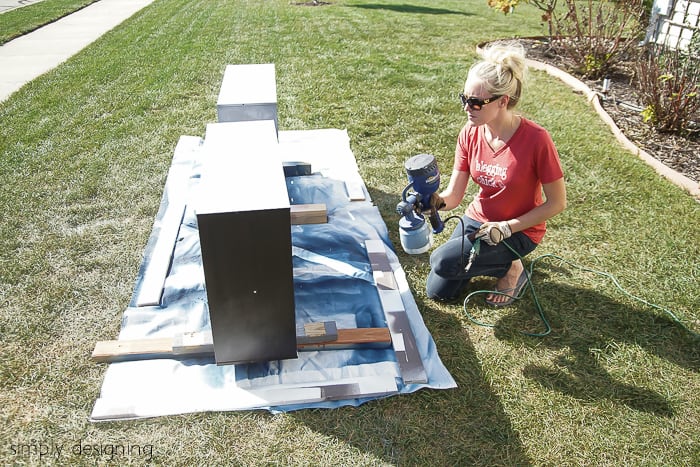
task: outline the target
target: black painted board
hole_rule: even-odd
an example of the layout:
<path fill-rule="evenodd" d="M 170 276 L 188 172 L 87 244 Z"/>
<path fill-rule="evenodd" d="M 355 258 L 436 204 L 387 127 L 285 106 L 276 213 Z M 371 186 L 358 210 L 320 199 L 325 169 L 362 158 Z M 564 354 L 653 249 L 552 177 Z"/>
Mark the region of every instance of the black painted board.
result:
<path fill-rule="evenodd" d="M 297 352 L 290 224 L 290 208 L 203 214 L 197 216 L 216 364 L 234 364 L 296 358 Z"/>

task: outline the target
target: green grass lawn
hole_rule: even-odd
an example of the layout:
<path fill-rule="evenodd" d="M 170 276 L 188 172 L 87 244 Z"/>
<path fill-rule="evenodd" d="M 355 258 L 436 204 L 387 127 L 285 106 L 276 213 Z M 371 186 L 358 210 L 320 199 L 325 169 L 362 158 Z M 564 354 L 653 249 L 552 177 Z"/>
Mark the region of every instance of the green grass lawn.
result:
<path fill-rule="evenodd" d="M 0 15 L 0 45 L 20 36 L 59 19 L 84 7 L 98 0 L 42 0 L 42 1 L 19 8 L 8 11 Z"/>
<path fill-rule="evenodd" d="M 0 460 L 7 464 L 37 464 L 36 452 L 17 452 L 18 445 L 62 445 L 61 464 L 109 464 L 110 456 L 73 451 L 74 445 L 153 446 L 152 461 L 164 465 L 698 465 L 700 459 L 700 342 L 662 312 L 627 297 L 605 279 L 559 261 L 541 260 L 535 266 L 535 289 L 553 329 L 549 337 L 532 339 L 519 332 L 541 330 L 531 296 L 508 309 L 493 311 L 477 298 L 468 311 L 496 327 L 473 326 L 460 306 L 434 303 L 424 296 L 428 257 L 399 254 L 419 307 L 444 362 L 460 387 L 450 391 L 425 390 L 339 410 L 306 410 L 278 416 L 258 411 L 184 415 L 134 422 L 91 424 L 87 420 L 100 389 L 105 367 L 89 361 L 94 343 L 117 335 L 159 203 L 173 151 L 180 135 L 203 136 L 206 124 L 216 120 L 215 102 L 226 63 L 276 63 L 280 129 L 347 128 L 361 173 L 398 246 L 396 205 L 405 182 L 403 160 L 422 151 L 437 155 L 445 182 L 451 168 L 456 135 L 465 121 L 457 96 L 480 41 L 542 34 L 537 10 L 522 6 L 510 18 L 489 10 L 485 0 L 338 0 L 321 7 L 296 6 L 287 0 L 158 0 L 58 68 L 36 80 L 0 104 L 0 340 L 3 352 L 0 361 Z M 580 265 L 612 273 L 629 292 L 672 311 L 687 325 L 700 331 L 700 204 L 622 148 L 582 97 L 551 77 L 532 72 L 520 111 L 549 129 L 559 149 L 568 183 L 569 208 L 550 222 L 550 233 L 533 256 L 552 252 Z M 143 464 L 150 455 L 136 452 L 111 458 L 113 465 Z M 485 279 L 474 287 L 491 287 Z"/>

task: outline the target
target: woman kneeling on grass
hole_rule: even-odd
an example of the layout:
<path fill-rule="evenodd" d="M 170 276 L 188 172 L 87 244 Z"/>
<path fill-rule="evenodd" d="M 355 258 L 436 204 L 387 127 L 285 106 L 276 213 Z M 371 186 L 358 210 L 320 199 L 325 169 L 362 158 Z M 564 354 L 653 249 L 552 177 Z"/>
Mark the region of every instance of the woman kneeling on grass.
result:
<path fill-rule="evenodd" d="M 527 70 L 524 49 L 518 43 L 495 43 L 483 50 L 482 59 L 469 69 L 461 100 L 469 120 L 458 135 L 453 171 L 447 188 L 431 204 L 445 210 L 455 209 L 463 200 L 470 177 L 480 188 L 464 214 L 465 239 L 460 224 L 449 240 L 434 251 L 430 258 L 431 269 L 426 285 L 429 298 L 440 300 L 455 299 L 472 276 L 497 276 L 496 293 L 487 294 L 486 302 L 494 306 L 504 306 L 513 302 L 527 282 L 527 275 L 521 260 L 504 243 L 508 245 L 522 257 L 534 250 L 545 234 L 545 221 L 566 208 L 566 189 L 558 153 L 548 131 L 512 111 L 520 99 L 524 76 Z M 481 241 L 479 254 L 467 272 L 465 267 L 472 243 L 465 237 L 475 233 Z"/>

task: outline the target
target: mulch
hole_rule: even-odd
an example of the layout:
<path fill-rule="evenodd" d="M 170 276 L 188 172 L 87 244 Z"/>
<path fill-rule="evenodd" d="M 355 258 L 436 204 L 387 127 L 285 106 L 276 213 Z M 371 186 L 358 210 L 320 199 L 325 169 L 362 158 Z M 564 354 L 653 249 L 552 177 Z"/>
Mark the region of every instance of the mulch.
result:
<path fill-rule="evenodd" d="M 631 84 L 634 71 L 632 64 L 622 62 L 608 78 L 610 83 L 609 89 L 604 98 L 600 100 L 601 105 L 628 139 L 639 148 L 664 164 L 696 182 L 700 182 L 700 134 L 682 135 L 660 132 L 644 122 L 640 112 L 642 106 Z M 537 39 L 519 39 L 527 51 L 528 58 L 555 66 L 572 75 L 584 83 L 592 90 L 603 92 L 603 80 L 590 80 L 573 73 L 560 56 L 549 51 L 547 45 Z"/>

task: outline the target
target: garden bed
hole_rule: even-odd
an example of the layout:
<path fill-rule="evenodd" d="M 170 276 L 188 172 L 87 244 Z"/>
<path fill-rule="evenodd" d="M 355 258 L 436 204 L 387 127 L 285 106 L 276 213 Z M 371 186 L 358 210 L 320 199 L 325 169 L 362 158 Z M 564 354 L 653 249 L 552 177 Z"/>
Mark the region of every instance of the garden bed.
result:
<path fill-rule="evenodd" d="M 571 71 L 561 56 L 552 52 L 543 40 L 535 38 L 529 38 L 518 40 L 525 46 L 528 58 L 560 68 L 586 84 L 590 89 L 601 93 L 600 104 L 625 136 L 635 145 L 670 168 L 697 182 L 700 182 L 700 135 L 696 134 L 687 136 L 660 132 L 644 122 L 641 113 L 642 106 L 631 84 L 634 73 L 634 63 L 622 61 L 608 77 L 610 84 L 607 93 L 603 94 L 603 80 L 589 80 Z"/>

